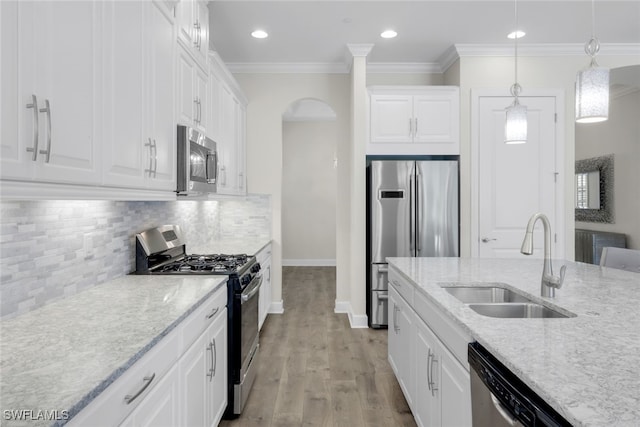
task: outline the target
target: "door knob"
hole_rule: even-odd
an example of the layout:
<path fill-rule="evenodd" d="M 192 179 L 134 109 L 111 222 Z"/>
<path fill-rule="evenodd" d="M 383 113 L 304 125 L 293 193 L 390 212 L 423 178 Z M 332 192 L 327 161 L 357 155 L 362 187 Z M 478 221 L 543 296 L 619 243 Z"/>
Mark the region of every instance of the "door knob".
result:
<path fill-rule="evenodd" d="M 487 243 L 491 241 L 495 241 L 498 239 L 492 238 L 491 239 L 489 238 L 485 237 L 480 240 L 484 243 Z"/>

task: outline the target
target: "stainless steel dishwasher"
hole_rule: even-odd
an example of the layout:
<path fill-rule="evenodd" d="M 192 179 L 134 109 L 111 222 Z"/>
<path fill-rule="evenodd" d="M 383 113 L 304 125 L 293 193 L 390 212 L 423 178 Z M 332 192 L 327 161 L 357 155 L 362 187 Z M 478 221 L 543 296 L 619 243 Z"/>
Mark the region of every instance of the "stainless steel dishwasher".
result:
<path fill-rule="evenodd" d="M 526 426 L 571 426 L 571 424 L 567 421 L 477 342 L 468 344 L 468 360 L 470 365 L 472 408 L 472 419 L 473 427 Z"/>

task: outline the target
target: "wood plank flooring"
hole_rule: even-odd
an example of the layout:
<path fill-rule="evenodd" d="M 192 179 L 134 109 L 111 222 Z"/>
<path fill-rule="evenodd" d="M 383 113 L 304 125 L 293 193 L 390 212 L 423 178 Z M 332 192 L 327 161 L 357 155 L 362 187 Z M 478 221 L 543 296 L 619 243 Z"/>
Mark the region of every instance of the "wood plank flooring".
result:
<path fill-rule="evenodd" d="M 387 360 L 387 330 L 351 329 L 346 315 L 333 313 L 335 298 L 335 267 L 283 267 L 283 294 L 285 313 L 281 315 L 269 315 L 261 331 L 259 367 L 255 383 L 242 415 L 234 420 L 222 420 L 221 427 L 255 427 L 322 426 L 359 427 L 416 426 L 413 417 Z"/>

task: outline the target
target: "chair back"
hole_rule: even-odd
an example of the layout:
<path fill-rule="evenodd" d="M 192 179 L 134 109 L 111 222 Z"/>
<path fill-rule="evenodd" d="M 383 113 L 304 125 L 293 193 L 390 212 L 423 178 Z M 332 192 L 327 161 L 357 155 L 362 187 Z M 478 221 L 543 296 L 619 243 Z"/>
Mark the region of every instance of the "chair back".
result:
<path fill-rule="evenodd" d="M 602 254 L 600 260 L 600 266 L 613 268 L 640 273 L 640 250 L 636 250 L 616 247 L 603 247 Z"/>

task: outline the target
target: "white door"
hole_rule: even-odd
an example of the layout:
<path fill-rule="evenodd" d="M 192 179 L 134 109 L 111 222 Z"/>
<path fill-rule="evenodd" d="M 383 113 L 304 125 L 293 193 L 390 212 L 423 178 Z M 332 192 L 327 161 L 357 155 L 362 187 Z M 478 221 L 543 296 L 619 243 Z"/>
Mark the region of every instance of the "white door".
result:
<path fill-rule="evenodd" d="M 508 145 L 503 143 L 504 133 L 505 109 L 512 101 L 512 97 L 498 96 L 478 96 L 476 128 L 472 131 L 477 133 L 477 156 L 475 160 L 477 167 L 477 200 L 478 216 L 477 239 L 477 255 L 481 257 L 519 257 L 521 245 L 529 218 L 536 212 L 542 212 L 549 218 L 553 235 L 552 255 L 564 257 L 563 235 L 564 229 L 562 210 L 563 188 L 561 184 L 563 163 L 556 122 L 556 105 L 562 105 L 555 96 L 522 97 L 520 103 L 528 107 L 528 139 L 526 144 Z M 543 256 L 542 225 L 537 223 L 534 256 Z"/>

